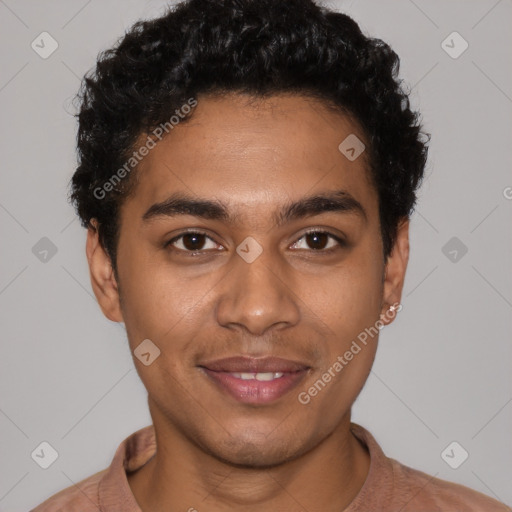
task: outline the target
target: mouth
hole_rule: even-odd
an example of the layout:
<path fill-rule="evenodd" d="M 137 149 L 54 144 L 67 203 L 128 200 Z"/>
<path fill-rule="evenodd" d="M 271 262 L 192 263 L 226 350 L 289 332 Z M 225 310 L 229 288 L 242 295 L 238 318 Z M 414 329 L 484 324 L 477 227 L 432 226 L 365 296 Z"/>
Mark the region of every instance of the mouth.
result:
<path fill-rule="evenodd" d="M 266 404 L 276 401 L 297 386 L 311 368 L 307 365 L 293 361 L 274 357 L 262 358 L 255 358 L 239 356 L 203 363 L 198 366 L 215 386 L 221 391 L 228 394 L 237 401 L 248 404 Z"/>

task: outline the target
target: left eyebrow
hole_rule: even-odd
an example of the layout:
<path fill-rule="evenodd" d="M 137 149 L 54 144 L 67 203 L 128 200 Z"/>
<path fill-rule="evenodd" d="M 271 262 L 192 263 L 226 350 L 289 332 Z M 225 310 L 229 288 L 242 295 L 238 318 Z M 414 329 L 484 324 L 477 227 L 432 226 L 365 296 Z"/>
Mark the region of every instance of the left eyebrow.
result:
<path fill-rule="evenodd" d="M 347 191 L 343 190 L 338 190 L 320 194 L 316 194 L 285 205 L 273 214 L 274 223 L 279 226 L 292 221 L 329 212 L 336 212 L 359 215 L 366 222 L 368 218 L 366 211 L 362 204 Z M 143 214 L 142 218 L 145 223 L 157 217 L 174 217 L 180 215 L 189 215 L 204 219 L 219 220 L 234 224 L 238 216 L 229 212 L 228 207 L 220 201 L 205 199 L 197 199 L 182 193 L 175 193 L 165 200 L 154 204 Z"/>
<path fill-rule="evenodd" d="M 340 190 L 306 197 L 283 207 L 281 211 L 274 215 L 274 222 L 279 226 L 287 222 L 317 215 L 328 212 L 336 212 L 359 215 L 366 223 L 368 219 L 367 213 L 363 205 L 348 192 L 344 190 Z"/>

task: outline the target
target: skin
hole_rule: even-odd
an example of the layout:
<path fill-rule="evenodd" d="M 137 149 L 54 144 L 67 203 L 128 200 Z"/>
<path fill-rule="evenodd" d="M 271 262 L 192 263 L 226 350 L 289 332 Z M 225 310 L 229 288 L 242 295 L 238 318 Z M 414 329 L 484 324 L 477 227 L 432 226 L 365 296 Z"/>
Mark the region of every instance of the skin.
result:
<path fill-rule="evenodd" d="M 350 411 L 369 374 L 377 347 L 376 336 L 305 406 L 297 398 L 300 391 L 308 390 L 367 327 L 392 321 L 386 313 L 391 304 L 399 303 L 409 254 L 408 220 L 402 220 L 392 254 L 384 261 L 378 213 L 378 196 L 369 178 L 365 153 L 351 163 L 337 147 L 352 132 L 364 141 L 364 135 L 353 119 L 327 109 L 320 101 L 303 96 L 280 94 L 263 100 L 232 94 L 222 97 L 200 97 L 193 115 L 164 138 L 137 167 L 138 184 L 121 208 L 117 277 L 93 227 L 88 231 L 87 252 L 92 285 L 102 311 L 111 321 L 124 322 L 132 352 L 147 337 L 161 349 L 161 355 L 148 367 L 134 357 L 135 366 L 148 393 L 148 403 L 157 437 L 157 454 L 127 480 L 142 510 L 257 511 L 344 510 L 357 494 L 367 477 L 370 462 L 368 453 L 350 431 Z M 245 354 L 254 357 L 275 356 L 307 363 L 311 368 L 299 386 L 269 405 L 243 405 L 213 385 L 197 366 L 198 362 Z M 354 212 L 326 212 L 276 225 L 273 212 L 306 196 L 344 189 L 364 207 L 366 217 Z M 159 216 L 145 222 L 141 217 L 154 204 L 177 192 L 224 203 L 233 217 L 233 222 L 200 218 L 189 215 Z M 190 256 L 182 239 L 166 247 L 167 242 L 190 227 L 207 232 L 201 255 Z M 312 228 L 345 238 L 345 248 L 329 237 L 321 246 L 338 248 L 329 255 L 304 234 Z M 250 235 L 264 250 L 254 262 L 246 263 L 235 250 Z"/>

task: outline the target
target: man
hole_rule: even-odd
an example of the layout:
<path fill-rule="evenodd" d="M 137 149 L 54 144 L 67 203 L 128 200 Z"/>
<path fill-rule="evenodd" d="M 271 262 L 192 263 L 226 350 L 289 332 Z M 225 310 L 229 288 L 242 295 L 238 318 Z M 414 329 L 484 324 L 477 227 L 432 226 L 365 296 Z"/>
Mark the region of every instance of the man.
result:
<path fill-rule="evenodd" d="M 386 457 L 369 432 L 350 421 L 351 408 L 372 369 L 380 329 L 391 322 L 398 313 L 409 252 L 408 227 L 425 164 L 427 140 L 398 80 L 398 56 L 382 41 L 365 37 L 350 17 L 321 8 L 308 0 L 189 0 L 156 20 L 137 23 L 116 47 L 102 55 L 92 76 L 87 77 L 82 91 L 78 143 L 80 162 L 72 182 L 72 198 L 87 233 L 87 251 L 92 286 L 102 311 L 111 321 L 124 322 L 137 371 L 147 390 L 153 424 L 123 441 L 110 467 L 46 501 L 34 511 L 310 511 L 506 511 L 506 506 L 473 490 L 426 475 Z"/>

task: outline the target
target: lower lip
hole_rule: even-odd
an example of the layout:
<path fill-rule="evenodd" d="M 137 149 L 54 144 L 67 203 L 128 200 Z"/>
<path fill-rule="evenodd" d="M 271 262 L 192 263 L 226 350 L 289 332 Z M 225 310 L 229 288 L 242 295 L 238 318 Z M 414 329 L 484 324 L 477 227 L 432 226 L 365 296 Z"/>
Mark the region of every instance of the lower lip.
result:
<path fill-rule="evenodd" d="M 297 386 L 307 373 L 307 369 L 291 373 L 285 373 L 282 377 L 268 381 L 259 381 L 255 379 L 245 380 L 235 377 L 226 372 L 213 371 L 203 367 L 202 369 L 222 390 L 226 391 L 234 398 L 238 401 L 249 404 L 264 404 L 272 402 L 278 399 Z"/>

